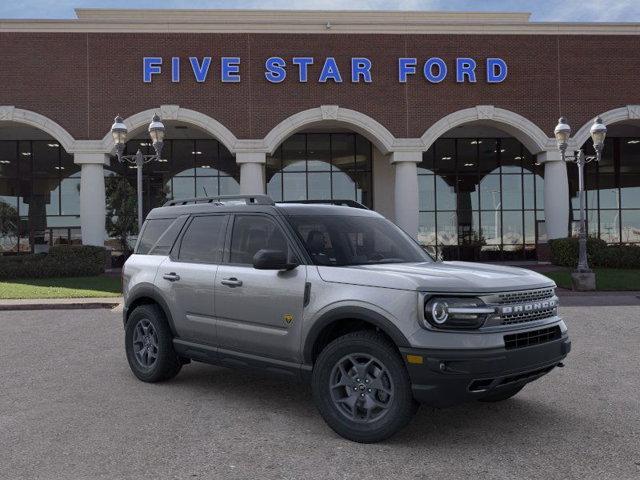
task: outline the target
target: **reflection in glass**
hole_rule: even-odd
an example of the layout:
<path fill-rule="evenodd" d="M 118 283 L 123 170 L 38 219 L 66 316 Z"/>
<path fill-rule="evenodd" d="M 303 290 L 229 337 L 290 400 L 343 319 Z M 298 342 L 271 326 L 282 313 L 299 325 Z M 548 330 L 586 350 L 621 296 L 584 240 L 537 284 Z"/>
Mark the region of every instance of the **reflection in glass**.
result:
<path fill-rule="evenodd" d="M 538 240 L 536 236 L 536 219 L 544 219 L 543 205 L 544 189 L 542 170 L 534 166 L 534 157 L 514 138 L 464 138 L 458 139 L 445 138 L 437 140 L 431 148 L 423 154 L 423 160 L 418 166 L 419 203 L 420 213 L 418 238 L 421 243 L 437 247 L 447 259 L 480 260 L 498 260 L 510 258 L 535 258 L 535 251 Z"/>
<path fill-rule="evenodd" d="M 275 200 L 290 201 L 312 199 L 323 200 L 330 199 L 355 200 L 367 206 L 372 207 L 371 189 L 372 149 L 370 142 L 362 136 L 352 133 L 304 133 L 292 135 L 271 155 L 267 157 L 266 172 L 266 191 Z"/>

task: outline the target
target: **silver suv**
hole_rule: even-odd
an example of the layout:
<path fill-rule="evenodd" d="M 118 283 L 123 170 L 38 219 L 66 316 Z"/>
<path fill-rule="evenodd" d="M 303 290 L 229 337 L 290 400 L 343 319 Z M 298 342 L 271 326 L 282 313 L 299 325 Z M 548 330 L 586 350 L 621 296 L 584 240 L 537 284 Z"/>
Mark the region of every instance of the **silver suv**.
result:
<path fill-rule="evenodd" d="M 557 313 L 558 302 L 552 280 L 528 270 L 483 264 L 435 261 L 408 235 L 380 215 L 352 202 L 328 202 L 274 203 L 268 196 L 236 196 L 172 201 L 149 213 L 134 252 L 125 264 L 123 275 L 126 354 L 132 371 L 141 381 L 152 382 L 170 379 L 192 360 L 230 367 L 251 367 L 311 382 L 315 403 L 329 426 L 342 436 L 358 442 L 375 442 L 387 438 L 407 424 L 421 402 L 438 408 L 469 400 L 496 402 L 515 396 L 526 384 L 559 367 L 570 349 L 566 326 Z"/>

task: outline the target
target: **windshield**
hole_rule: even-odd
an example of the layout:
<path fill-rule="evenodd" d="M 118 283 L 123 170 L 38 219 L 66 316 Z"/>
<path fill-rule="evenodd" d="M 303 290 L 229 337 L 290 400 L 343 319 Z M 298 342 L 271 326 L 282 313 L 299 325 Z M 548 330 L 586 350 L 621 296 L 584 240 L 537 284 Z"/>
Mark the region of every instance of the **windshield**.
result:
<path fill-rule="evenodd" d="M 390 263 L 432 262 L 431 257 L 403 231 L 384 218 L 368 216 L 326 215 L 295 215 L 288 218 L 304 244 L 315 265 L 336 266 L 364 265 Z"/>

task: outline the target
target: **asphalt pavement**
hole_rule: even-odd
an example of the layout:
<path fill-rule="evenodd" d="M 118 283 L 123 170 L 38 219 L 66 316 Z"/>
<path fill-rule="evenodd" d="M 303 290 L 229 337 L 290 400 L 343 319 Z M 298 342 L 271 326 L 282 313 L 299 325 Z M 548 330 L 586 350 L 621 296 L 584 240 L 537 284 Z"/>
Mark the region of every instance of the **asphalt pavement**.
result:
<path fill-rule="evenodd" d="M 409 427 L 390 440 L 376 445 L 355 444 L 338 437 L 324 423 L 314 408 L 309 387 L 288 381 L 199 364 L 190 364 L 171 382 L 152 385 L 138 382 L 130 372 L 123 351 L 123 333 L 120 314 L 105 310 L 0 312 L 0 479 L 195 479 L 450 479 L 639 479 L 640 473 L 640 307 L 563 307 L 574 345 L 564 369 L 558 369 L 524 389 L 516 398 L 499 404 L 474 403 L 443 410 L 422 407 Z"/>

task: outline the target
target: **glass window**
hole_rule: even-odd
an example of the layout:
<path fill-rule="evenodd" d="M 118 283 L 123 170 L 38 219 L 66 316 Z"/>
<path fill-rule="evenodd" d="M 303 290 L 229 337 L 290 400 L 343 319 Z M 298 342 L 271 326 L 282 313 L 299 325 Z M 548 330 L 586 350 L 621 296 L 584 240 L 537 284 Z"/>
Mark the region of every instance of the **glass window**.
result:
<path fill-rule="evenodd" d="M 622 242 L 627 243 L 640 243 L 640 209 L 638 210 L 623 210 L 621 223 L 622 229 Z"/>
<path fill-rule="evenodd" d="M 264 249 L 277 250 L 284 251 L 288 257 L 290 256 L 288 243 L 282 229 L 272 220 L 266 216 L 248 215 L 236 215 L 232 233 L 230 252 L 230 263 L 243 264 L 253 264 L 253 258 L 258 251 Z"/>
<path fill-rule="evenodd" d="M 13 141 L 0 141 L 0 178 L 11 178 L 18 177 L 17 145 L 17 142 Z"/>
<path fill-rule="evenodd" d="M 266 191 L 276 201 L 318 200 L 335 199 L 356 200 L 368 206 L 372 205 L 371 190 L 372 186 L 371 169 L 371 143 L 360 135 L 349 133 L 301 133 L 292 136 L 283 142 L 273 155 L 267 157 L 266 174 Z"/>
<path fill-rule="evenodd" d="M 640 173 L 640 137 L 635 138 L 625 138 L 619 139 L 620 145 L 620 174 L 633 173 Z"/>
<path fill-rule="evenodd" d="M 310 171 L 327 171 L 331 170 L 331 142 L 329 134 L 308 134 L 306 147 L 307 169 Z M 353 152 L 351 154 L 349 161 L 353 162 Z"/>
<path fill-rule="evenodd" d="M 151 219 L 146 221 L 143 230 L 142 234 L 135 252 L 137 254 L 147 254 L 161 236 L 174 221 L 176 219 L 170 218 L 165 219 Z"/>
<path fill-rule="evenodd" d="M 224 236 L 226 229 L 227 219 L 227 215 L 211 215 L 209 216 L 197 216 L 193 218 L 181 240 L 178 258 L 181 262 L 187 262 L 217 264 L 221 262 L 222 252 L 224 245 Z"/>

